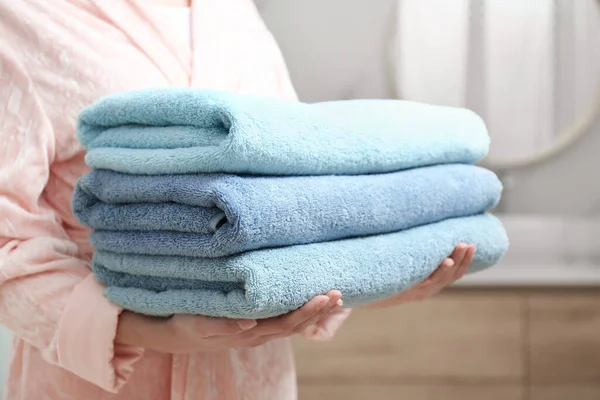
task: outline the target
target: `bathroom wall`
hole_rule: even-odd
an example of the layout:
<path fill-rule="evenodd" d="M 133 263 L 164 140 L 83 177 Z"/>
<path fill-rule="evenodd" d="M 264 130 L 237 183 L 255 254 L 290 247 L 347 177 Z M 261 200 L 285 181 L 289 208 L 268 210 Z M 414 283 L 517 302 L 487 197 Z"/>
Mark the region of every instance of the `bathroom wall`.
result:
<path fill-rule="evenodd" d="M 515 172 L 505 180 L 507 188 L 504 198 L 505 210 L 510 212 L 529 213 L 549 213 L 588 216 L 600 221 L 600 181 L 597 176 L 600 169 L 600 158 L 597 153 L 600 148 L 600 118 L 596 118 L 589 135 L 556 158 L 545 164 Z"/>
<path fill-rule="evenodd" d="M 0 326 L 0 400 L 3 399 L 4 384 L 6 380 L 9 355 L 10 347 L 12 338 L 12 334 L 4 327 Z"/>
<path fill-rule="evenodd" d="M 257 0 L 260 12 L 280 45 L 298 93 L 302 100 L 310 102 L 335 98 L 342 99 L 353 97 L 384 97 L 389 96 L 383 64 L 387 51 L 385 42 L 390 33 L 385 31 L 395 17 L 396 0 L 379 0 L 375 1 L 361 0 Z"/>
<path fill-rule="evenodd" d="M 291 76 L 301 99 L 308 102 L 335 99 L 360 98 L 386 98 L 391 96 L 389 74 L 387 61 L 390 56 L 390 19 L 396 18 L 396 0 L 369 1 L 365 0 L 305 0 L 301 2 L 290 0 L 256 0 L 263 18 L 275 36 L 287 61 Z M 504 211 L 512 213 L 546 213 L 593 216 L 600 217 L 600 180 L 594 178 L 600 168 L 600 159 L 596 154 L 600 146 L 600 120 L 597 120 L 589 135 L 559 157 L 544 165 L 515 172 L 505 178 Z M 600 52 L 596 51 L 591 57 L 600 58 Z"/>

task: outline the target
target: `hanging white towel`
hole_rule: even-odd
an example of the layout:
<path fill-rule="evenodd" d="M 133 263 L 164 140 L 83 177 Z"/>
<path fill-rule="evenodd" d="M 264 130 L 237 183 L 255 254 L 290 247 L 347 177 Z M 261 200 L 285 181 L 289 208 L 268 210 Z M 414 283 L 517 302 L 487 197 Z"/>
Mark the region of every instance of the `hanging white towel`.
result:
<path fill-rule="evenodd" d="M 502 160 L 525 157 L 536 152 L 550 143 L 553 137 L 554 81 L 554 57 L 553 2 L 546 0 L 486 0 L 484 14 L 485 22 L 484 63 L 486 71 L 486 94 L 485 115 L 492 141 L 489 158 Z"/>
<path fill-rule="evenodd" d="M 504 159 L 525 156 L 534 152 L 551 141 L 553 136 L 554 87 L 553 2 L 545 0 L 407 0 L 399 0 L 396 43 L 398 92 L 402 98 L 424 102 L 472 108 L 483 116 L 488 126 L 492 140 L 490 158 Z"/>
<path fill-rule="evenodd" d="M 468 19 L 468 10 L 469 0 L 399 0 L 397 26 L 397 77 L 398 91 L 403 98 L 437 104 L 456 106 L 464 106 L 465 102 Z"/>

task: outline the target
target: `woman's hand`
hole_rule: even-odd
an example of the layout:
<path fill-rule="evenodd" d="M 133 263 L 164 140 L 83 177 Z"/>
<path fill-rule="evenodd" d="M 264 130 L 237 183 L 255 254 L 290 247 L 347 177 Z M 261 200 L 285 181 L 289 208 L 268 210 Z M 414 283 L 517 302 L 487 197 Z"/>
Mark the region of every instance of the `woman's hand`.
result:
<path fill-rule="evenodd" d="M 242 347 L 253 347 L 278 339 L 302 332 L 337 310 L 342 305 L 340 292 L 333 290 L 324 295 L 317 296 L 299 309 L 282 316 L 260 320 L 232 319 L 185 315 L 176 315 L 168 319 L 160 319 L 140 315 L 125 311 L 120 316 L 115 342 L 123 344 L 146 348 L 162 352 L 175 354 L 217 350 Z"/>
<path fill-rule="evenodd" d="M 302 336 L 307 339 L 317 341 L 327 341 L 333 338 L 338 330 L 349 316 L 352 310 L 348 308 L 344 309 L 340 308 L 331 312 L 315 324 L 309 327 L 302 332 Z"/>
<path fill-rule="evenodd" d="M 163 352 L 176 354 L 244 347 L 254 347 L 270 341 L 301 333 L 308 338 L 319 340 L 328 340 L 349 314 L 350 310 L 342 310 L 341 292 L 333 290 L 324 295 L 317 296 L 299 309 L 283 316 L 255 321 L 254 320 L 215 318 L 201 316 L 177 315 L 167 320 L 148 317 L 125 311 L 121 314 L 116 339 L 117 343 L 141 347 Z M 452 254 L 425 280 L 412 288 L 389 298 L 371 304 L 366 307 L 386 307 L 425 299 L 440 292 L 443 288 L 459 279 L 465 274 L 472 262 L 476 246 L 459 243 Z"/>
<path fill-rule="evenodd" d="M 396 295 L 368 305 L 365 307 L 387 307 L 425 299 L 438 293 L 448 285 L 462 278 L 472 263 L 476 248 L 475 245 L 468 245 L 463 243 L 459 243 L 450 257 L 445 259 L 431 275 L 423 281 L 415 286 L 407 290 Z"/>
<path fill-rule="evenodd" d="M 395 305 L 424 299 L 437 293 L 446 286 L 462 277 L 468 269 L 472 262 L 475 251 L 475 245 L 458 244 L 452 255 L 443 262 L 425 281 L 406 291 L 390 298 L 369 305 L 366 307 L 382 307 Z M 317 323 L 307 328 L 302 334 L 305 338 L 313 340 L 324 341 L 332 339 L 336 332 L 350 314 L 351 309 L 339 309 L 328 314 Z"/>

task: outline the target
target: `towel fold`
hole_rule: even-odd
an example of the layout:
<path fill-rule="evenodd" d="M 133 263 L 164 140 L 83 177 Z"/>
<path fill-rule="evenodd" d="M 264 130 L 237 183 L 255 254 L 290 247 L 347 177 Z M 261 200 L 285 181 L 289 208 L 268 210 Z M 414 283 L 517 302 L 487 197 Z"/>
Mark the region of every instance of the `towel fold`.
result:
<path fill-rule="evenodd" d="M 108 171 L 94 171 L 81 178 L 77 185 L 73 200 L 73 211 L 83 224 L 95 229 L 90 238 L 95 249 L 123 253 L 204 257 L 218 257 L 261 248 L 328 241 L 348 237 L 393 232 L 449 218 L 478 214 L 492 208 L 500 198 L 502 186 L 494 173 L 479 167 L 467 165 L 443 165 L 379 175 L 295 177 L 258 177 L 226 175 L 172 175 L 148 176 L 124 174 Z"/>
<path fill-rule="evenodd" d="M 121 254 L 102 251 L 96 252 L 93 259 L 93 270 L 97 277 L 108 286 L 106 294 L 109 299 L 126 309 L 147 315 L 166 316 L 173 314 L 198 314 L 219 317 L 242 318 L 264 318 L 280 315 L 298 308 L 315 296 L 336 288 L 342 292 L 346 307 L 351 307 L 387 297 L 410 287 L 426 278 L 452 251 L 458 242 L 474 243 L 478 246 L 470 273 L 494 265 L 501 259 L 508 247 L 508 238 L 500 221 L 492 215 L 483 215 L 451 219 L 395 233 L 336 241 L 253 251 L 217 259 Z"/>
<path fill-rule="evenodd" d="M 310 175 L 382 173 L 429 165 L 449 163 L 474 163 L 484 157 L 489 147 L 489 138 L 483 121 L 469 110 L 394 100 L 362 100 L 338 101 L 310 104 L 221 92 L 186 88 L 161 88 L 119 93 L 105 97 L 81 112 L 78 127 L 78 138 L 87 150 L 86 163 L 94 169 L 106 169 L 133 174 L 166 174 L 223 172 L 274 175 Z"/>

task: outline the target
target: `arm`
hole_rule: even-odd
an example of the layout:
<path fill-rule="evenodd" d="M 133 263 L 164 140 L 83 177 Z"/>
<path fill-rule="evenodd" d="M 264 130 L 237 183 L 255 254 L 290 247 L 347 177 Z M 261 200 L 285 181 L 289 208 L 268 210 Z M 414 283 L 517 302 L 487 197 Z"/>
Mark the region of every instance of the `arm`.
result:
<path fill-rule="evenodd" d="M 475 246 L 471 245 L 458 244 L 453 254 L 442 263 L 426 280 L 410 289 L 389 298 L 378 301 L 367 305 L 366 308 L 379 308 L 392 306 L 426 299 L 438 293 L 445 287 L 461 278 L 465 274 L 472 262 L 475 251 Z M 336 332 L 350 315 L 351 309 L 340 309 L 331 313 L 325 318 L 303 331 L 302 334 L 307 339 L 320 341 L 332 339 Z"/>
<path fill-rule="evenodd" d="M 437 294 L 447 286 L 462 278 L 472 263 L 476 248 L 474 245 L 467 245 L 459 242 L 452 254 L 442 262 L 442 263 L 430 276 L 420 283 L 407 290 L 396 295 L 367 305 L 368 308 L 376 308 L 393 306 L 411 302 L 423 300 Z"/>
<path fill-rule="evenodd" d="M 93 277 L 85 262 L 78 257 L 78 248 L 67 236 L 57 215 L 43 196 L 55 154 L 55 141 L 53 129 L 41 106 L 34 87 L 25 70 L 7 48 L 0 46 L 0 122 L 0 321 L 19 337 L 40 350 L 45 360 L 61 367 L 110 392 L 117 392 L 132 372 L 132 364 L 142 355 L 142 349 L 113 343 L 121 310 L 104 299 L 102 286 Z"/>
<path fill-rule="evenodd" d="M 367 308 L 376 308 L 387 307 L 416 301 L 423 300 L 438 293 L 445 287 L 461 278 L 465 274 L 472 262 L 475 251 L 475 246 L 462 244 L 458 244 L 456 248 L 449 258 L 446 258 L 438 268 L 424 281 L 409 289 L 394 296 L 366 305 Z M 328 315 L 316 324 L 311 326 L 301 333 L 307 339 L 322 341 L 332 339 L 337 331 L 349 316 L 351 311 L 350 309 L 338 309 Z"/>

